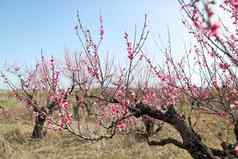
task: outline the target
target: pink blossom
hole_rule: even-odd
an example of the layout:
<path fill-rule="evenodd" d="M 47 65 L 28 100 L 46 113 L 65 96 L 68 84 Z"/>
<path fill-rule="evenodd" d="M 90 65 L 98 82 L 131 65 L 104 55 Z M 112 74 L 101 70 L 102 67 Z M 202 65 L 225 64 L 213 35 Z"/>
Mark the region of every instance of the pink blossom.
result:
<path fill-rule="evenodd" d="M 99 76 L 98 71 L 96 67 L 92 68 L 93 67 L 87 67 L 88 71 L 88 72 L 92 77 L 96 77 L 98 80 Z"/>
<path fill-rule="evenodd" d="M 226 63 L 220 63 L 219 66 L 221 69 L 225 70 L 229 69 L 230 65 Z"/>
<path fill-rule="evenodd" d="M 208 36 L 217 36 L 218 32 L 219 32 L 220 26 L 218 23 L 213 23 L 215 24 L 212 24 L 209 28 Z"/>
<path fill-rule="evenodd" d="M 238 0 L 231 0 L 231 5 L 236 8 L 238 5 Z"/>
<path fill-rule="evenodd" d="M 126 40 L 127 46 L 128 57 L 131 61 L 133 58 L 133 51 L 134 53 L 132 46 L 132 42 L 129 41 L 128 37 L 128 33 L 124 33 L 124 39 Z"/>
<path fill-rule="evenodd" d="M 236 145 L 234 149 L 234 152 L 237 157 L 238 155 L 238 145 Z"/>
<path fill-rule="evenodd" d="M 12 94 L 12 96 L 17 97 L 17 95 L 16 91 L 13 91 Z"/>
<path fill-rule="evenodd" d="M 112 107 L 112 110 L 111 110 L 113 114 L 118 114 L 119 113 L 119 109 L 115 107 Z"/>
<path fill-rule="evenodd" d="M 117 128 L 120 130 L 122 130 L 126 128 L 126 124 L 124 123 L 119 123 L 118 125 L 117 123 Z"/>
<path fill-rule="evenodd" d="M 131 61 L 133 58 L 133 54 L 132 43 L 130 42 L 127 43 L 127 45 L 128 57 Z"/>
<path fill-rule="evenodd" d="M 69 106 L 69 102 L 65 101 L 61 104 L 64 109 L 67 109 Z"/>

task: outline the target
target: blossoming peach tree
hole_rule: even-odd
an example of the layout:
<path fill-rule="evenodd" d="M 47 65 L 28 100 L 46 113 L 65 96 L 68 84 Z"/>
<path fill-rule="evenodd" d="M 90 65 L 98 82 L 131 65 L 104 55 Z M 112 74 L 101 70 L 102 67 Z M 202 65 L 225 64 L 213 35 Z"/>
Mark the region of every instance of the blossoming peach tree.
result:
<path fill-rule="evenodd" d="M 220 138 L 222 149 L 215 149 L 208 146 L 203 142 L 201 137 L 193 128 L 191 118 L 184 116 L 177 112 L 174 106 L 178 106 L 178 102 L 168 105 L 165 112 L 161 111 L 163 109 L 157 109 L 153 110 L 150 106 L 145 106 L 145 104 L 137 104 L 135 108 L 130 108 L 135 112 L 142 113 L 139 115 L 146 115 L 171 124 L 180 134 L 182 138 L 182 142 L 169 138 L 168 140 L 157 142 L 148 142 L 151 144 L 163 145 L 168 143 L 172 143 L 177 146 L 186 150 L 190 153 L 193 158 L 237 158 L 237 133 L 237 79 L 237 73 L 236 75 L 237 63 L 237 17 L 238 1 L 230 0 L 216 2 L 211 0 L 205 1 L 196 0 L 188 1 L 178 0 L 185 15 L 183 22 L 185 26 L 194 39 L 193 46 L 188 50 L 183 58 L 177 64 L 172 56 L 171 47 L 165 50 L 166 63 L 168 68 L 167 73 L 161 76 L 161 70 L 159 71 L 153 66 L 148 58 L 145 58 L 150 66 L 161 80 L 165 81 L 167 85 L 166 88 L 173 87 L 171 88 L 176 89 L 181 93 L 174 95 L 180 99 L 183 94 L 187 99 L 187 104 L 191 109 L 195 109 L 206 113 L 213 114 L 228 120 L 233 127 L 233 131 L 236 138 L 233 144 Z M 170 83 L 172 77 L 175 83 Z M 189 122 L 185 122 L 187 118 Z M 174 89 L 172 92 L 176 92 Z"/>
<path fill-rule="evenodd" d="M 32 135 L 33 138 L 42 138 L 47 132 L 42 130 L 47 120 L 50 127 L 52 124 L 51 118 L 56 109 L 59 113 L 60 117 L 58 124 L 63 125 L 71 123 L 71 115 L 69 111 L 69 104 L 67 100 L 68 97 L 73 90 L 73 85 L 69 88 L 65 89 L 61 88 L 60 84 L 60 80 L 62 79 L 61 71 L 53 57 L 49 58 L 45 58 L 42 54 L 40 61 L 35 65 L 34 69 L 30 70 L 25 70 L 19 66 L 9 67 L 5 72 L 1 71 L 1 76 L 6 84 L 12 91 L 12 95 L 18 99 L 19 101 L 23 102 L 27 109 L 31 110 L 35 118 L 35 123 Z"/>
<path fill-rule="evenodd" d="M 35 123 L 32 135 L 33 138 L 42 138 L 46 133 L 43 129 L 47 121 L 47 128 L 57 130 L 66 130 L 75 135 L 84 139 L 93 141 L 114 136 L 117 130 L 122 130 L 127 128 L 135 122 L 135 118 L 130 118 L 134 115 L 129 114 L 128 107 L 131 103 L 135 103 L 134 91 L 129 87 L 132 80 L 132 73 L 141 58 L 139 55 L 143 45 L 148 35 L 146 20 L 146 15 L 143 30 L 138 41 L 134 38 L 134 44 L 130 41 L 127 33 L 124 34 L 128 54 L 129 64 L 128 68 L 119 68 L 115 69 L 108 57 L 102 60 L 100 54 L 100 46 L 103 40 L 104 36 L 103 20 L 100 16 L 99 41 L 96 42 L 88 29 L 85 29 L 77 13 L 77 18 L 78 24 L 75 28 L 76 34 L 80 41 L 83 49 L 81 53 L 72 54 L 66 53 L 63 65 L 53 57 L 48 58 L 42 55 L 40 60 L 33 69 L 27 70 L 21 67 L 10 67 L 4 71 L 1 71 L 1 77 L 12 92 L 12 95 L 24 104 L 27 109 L 31 110 L 35 118 Z M 94 119 L 97 126 L 101 126 L 106 131 L 100 134 L 90 134 L 91 130 L 80 131 L 83 129 L 83 122 L 80 121 L 80 114 L 85 108 Z M 61 85 L 66 81 L 70 82 L 65 85 Z M 94 109 L 92 113 L 90 109 Z"/>
<path fill-rule="evenodd" d="M 178 147 L 185 150 L 195 159 L 237 158 L 238 154 L 238 131 L 237 110 L 238 102 L 236 98 L 238 94 L 236 69 L 238 64 L 237 51 L 237 18 L 238 0 L 228 0 L 216 2 L 211 0 L 192 0 L 187 2 L 183 0 L 178 0 L 184 14 L 183 23 L 193 38 L 193 44 L 178 61 L 173 58 L 173 54 L 170 47 L 164 49 L 165 61 L 165 67 L 157 67 L 143 51 L 143 46 L 149 34 L 147 24 L 147 15 L 139 38 L 134 32 L 133 39 L 129 33 L 124 33 L 123 38 L 125 40 L 128 60 L 128 66 L 121 68 L 114 65 L 108 55 L 102 60 L 101 51 L 101 46 L 105 37 L 102 17 L 100 15 L 99 37 L 96 41 L 93 35 L 82 23 L 77 13 L 77 23 L 75 28 L 76 34 L 82 46 L 82 52 L 75 54 L 66 53 L 63 66 L 52 57 L 48 59 L 43 55 L 33 70 L 25 71 L 21 68 L 16 67 L 0 73 L 2 78 L 12 91 L 14 96 L 19 100 L 25 103 L 27 109 L 31 109 L 35 116 L 35 123 L 32 135 L 33 138 L 40 138 L 44 136 L 43 129 L 46 121 L 49 128 L 65 130 L 85 140 L 96 141 L 107 138 L 111 138 L 119 131 L 129 130 L 134 125 L 142 119 L 146 128 L 148 144 L 162 146 L 169 144 L 173 144 Z M 236 139 L 233 144 L 221 139 L 221 149 L 212 148 L 205 144 L 199 134 L 193 127 L 191 117 L 178 112 L 177 108 L 184 99 L 187 107 L 196 113 L 203 112 L 227 119 L 233 126 Z M 154 132 L 159 132 L 162 123 L 166 123 L 174 127 L 181 137 L 182 141 L 169 137 L 160 141 L 151 141 L 149 137 L 151 126 L 155 121 L 160 121 L 159 128 Z M 87 110 L 87 115 L 92 117 L 95 128 L 83 124 L 81 111 Z M 143 81 L 137 78 L 144 68 L 150 75 Z M 67 86 L 62 86 L 61 81 L 65 80 L 70 81 Z M 11 80 L 11 73 L 17 78 Z"/>
<path fill-rule="evenodd" d="M 194 130 L 191 118 L 178 113 L 175 106 L 179 104 L 178 100 L 174 103 L 168 105 L 162 104 L 162 107 L 166 106 L 164 112 L 161 108 L 154 109 L 150 106 L 143 103 L 136 104 L 136 106 L 129 109 L 133 112 L 137 112 L 136 116 L 141 116 L 145 115 L 163 121 L 172 125 L 180 134 L 182 138 L 182 142 L 170 138 L 159 142 L 149 141 L 149 144 L 156 145 L 164 145 L 170 143 L 188 151 L 193 158 L 237 158 L 237 133 L 237 80 L 237 76 L 236 72 L 237 66 L 237 18 L 238 1 L 232 0 L 221 1 L 217 2 L 212 0 L 203 1 L 197 0 L 186 1 L 182 0 L 178 0 L 184 13 L 185 17 L 182 22 L 192 36 L 194 41 L 193 45 L 186 53 L 177 63 L 172 56 L 171 48 L 165 49 L 167 72 L 162 71 L 153 66 L 148 58 L 144 56 L 145 59 L 159 79 L 166 83 L 166 89 L 173 88 L 168 97 L 175 97 L 180 100 L 182 96 L 186 97 L 188 106 L 193 110 L 202 111 L 209 114 L 213 114 L 228 120 L 233 127 L 233 131 L 236 139 L 232 144 L 220 138 L 221 144 L 221 149 L 212 148 L 206 145 L 202 140 L 201 136 Z M 172 96 L 171 92 L 180 92 Z"/>
<path fill-rule="evenodd" d="M 191 118 L 183 115 L 176 110 L 176 106 L 179 106 L 180 102 L 184 96 L 187 100 L 187 106 L 193 110 L 202 111 L 209 114 L 213 114 L 228 120 L 234 126 L 234 134 L 237 140 L 237 78 L 236 72 L 237 62 L 236 46 L 237 16 L 237 1 L 224 1 L 219 4 L 214 1 L 202 1 L 196 0 L 187 2 L 179 0 L 186 17 L 182 20 L 185 26 L 194 39 L 194 45 L 187 52 L 183 58 L 177 63 L 172 56 L 171 48 L 165 49 L 165 58 L 166 68 L 155 67 L 152 62 L 144 53 L 141 47 L 136 47 L 143 43 L 147 33 L 143 38 L 144 30 L 138 44 L 133 43 L 126 32 L 124 37 L 127 45 L 129 64 L 128 69 L 125 74 L 121 73 L 119 85 L 119 90 L 120 94 L 115 93 L 113 97 L 109 94 L 105 96 L 113 98 L 107 102 L 113 101 L 118 104 L 120 108 L 125 109 L 112 123 L 108 128 L 116 127 L 129 117 L 138 117 L 153 119 L 162 121 L 171 125 L 177 130 L 183 140 L 181 142 L 170 137 L 161 141 L 153 141 L 147 140 L 150 145 L 165 145 L 171 143 L 187 151 L 195 159 L 205 158 L 209 159 L 218 158 L 236 158 L 238 154 L 237 151 L 237 141 L 229 143 L 221 138 L 221 150 L 207 146 L 202 140 L 201 136 L 194 130 Z M 146 62 L 149 67 L 149 71 L 153 72 L 159 86 L 156 90 L 145 88 L 142 92 L 142 98 L 140 95 L 133 93 L 133 84 L 130 80 L 134 70 L 133 64 L 137 67 L 137 62 Z M 217 10 L 221 9 L 222 16 L 228 16 L 229 20 L 227 21 L 218 20 L 223 18 L 216 15 L 214 9 L 217 5 Z M 111 108 L 112 113 L 108 116 L 113 117 L 114 113 L 121 113 L 115 108 Z M 123 127 L 129 126 L 126 122 Z M 196 73 L 194 70 L 198 70 L 198 76 Z M 86 49 L 86 53 L 91 52 Z M 147 27 L 145 22 L 144 28 Z M 102 99 L 106 100 L 102 95 Z M 135 60 L 139 57 L 138 61 Z"/>

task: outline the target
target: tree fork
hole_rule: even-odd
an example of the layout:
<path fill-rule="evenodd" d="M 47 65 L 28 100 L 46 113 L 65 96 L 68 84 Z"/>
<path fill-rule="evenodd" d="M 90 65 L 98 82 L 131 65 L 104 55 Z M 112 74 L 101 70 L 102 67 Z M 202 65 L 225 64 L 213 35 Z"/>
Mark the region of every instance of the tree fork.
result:
<path fill-rule="evenodd" d="M 181 143 L 171 139 L 167 139 L 167 141 L 165 142 L 158 142 L 152 141 L 151 140 L 150 145 L 163 145 L 171 143 L 177 145 L 175 146 L 179 145 L 179 147 L 184 149 L 195 159 L 215 159 L 215 155 L 221 155 L 218 157 L 224 156 L 224 152 L 223 154 L 222 151 L 211 149 L 204 144 L 198 134 L 196 134 L 193 130 L 186 122 L 184 118 L 179 115 L 173 105 L 168 106 L 168 107 L 167 111 L 163 112 L 159 110 L 153 109 L 146 105 L 142 103 L 137 103 L 139 104 L 136 104 L 135 108 L 129 108 L 131 112 L 135 114 L 135 117 L 140 117 L 144 115 L 148 116 L 155 119 L 168 123 L 174 127 L 180 134 L 183 142 Z M 217 152 L 214 155 L 213 152 Z"/>

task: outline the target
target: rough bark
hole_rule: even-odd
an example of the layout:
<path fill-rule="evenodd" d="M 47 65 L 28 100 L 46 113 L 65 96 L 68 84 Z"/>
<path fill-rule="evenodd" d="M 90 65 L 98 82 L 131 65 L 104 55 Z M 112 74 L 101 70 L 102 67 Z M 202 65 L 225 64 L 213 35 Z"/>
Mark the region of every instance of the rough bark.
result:
<path fill-rule="evenodd" d="M 168 107 L 167 111 L 163 111 L 155 109 L 153 109 L 150 107 L 142 103 L 138 103 L 135 108 L 130 108 L 130 111 L 134 113 L 136 117 L 140 117 L 144 115 L 148 116 L 155 119 L 160 120 L 167 123 L 171 125 L 178 131 L 181 136 L 182 140 L 182 142 L 177 141 L 173 139 L 169 138 L 167 140 L 159 142 L 155 142 L 155 141 L 150 142 L 151 145 L 164 145 L 170 143 L 172 143 L 179 147 L 184 149 L 195 159 L 216 159 L 215 155 L 222 155 L 218 157 L 222 157 L 223 154 L 222 151 L 217 150 L 213 150 L 206 146 L 201 140 L 200 136 L 196 133 L 194 131 L 187 123 L 184 118 L 180 116 L 172 105 Z M 216 154 L 212 153 L 216 151 Z"/>
<path fill-rule="evenodd" d="M 236 139 L 237 142 L 238 140 L 238 119 L 235 123 L 234 128 L 234 132 Z"/>
<path fill-rule="evenodd" d="M 47 111 L 46 112 L 45 108 L 42 107 L 41 109 L 37 111 L 37 114 L 35 118 L 35 123 L 32 134 L 32 138 L 37 139 L 41 138 L 45 136 L 45 132 L 43 132 L 43 128 L 46 120 L 47 114 L 46 115 Z"/>

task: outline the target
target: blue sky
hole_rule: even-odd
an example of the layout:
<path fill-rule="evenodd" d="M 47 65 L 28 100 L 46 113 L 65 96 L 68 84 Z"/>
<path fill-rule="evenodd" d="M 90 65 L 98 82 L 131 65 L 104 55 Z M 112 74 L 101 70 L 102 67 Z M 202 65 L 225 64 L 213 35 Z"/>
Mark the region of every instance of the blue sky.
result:
<path fill-rule="evenodd" d="M 136 23 L 139 28 L 143 25 L 144 15 L 147 12 L 150 31 L 150 36 L 145 49 L 149 54 L 158 55 L 159 51 L 154 44 L 154 40 L 158 40 L 159 33 L 162 39 L 166 43 L 168 27 L 171 33 L 173 44 L 173 49 L 176 50 L 175 55 L 181 53 L 185 39 L 185 31 L 181 21 L 181 14 L 179 5 L 176 0 L 0 0 L 0 54 L 1 58 L 0 65 L 3 65 L 7 60 L 7 63 L 31 64 L 39 57 L 41 48 L 43 49 L 45 54 L 49 55 L 53 55 L 59 58 L 63 57 L 65 48 L 74 51 L 80 51 L 80 44 L 73 29 L 76 23 L 76 10 L 79 10 L 81 19 L 86 26 L 95 32 L 95 39 L 98 35 L 99 17 L 100 12 L 104 19 L 105 37 L 103 51 L 109 51 L 110 55 L 122 60 L 121 55 L 125 56 L 125 42 L 123 39 L 123 33 L 126 31 L 133 36 L 133 30 Z"/>

